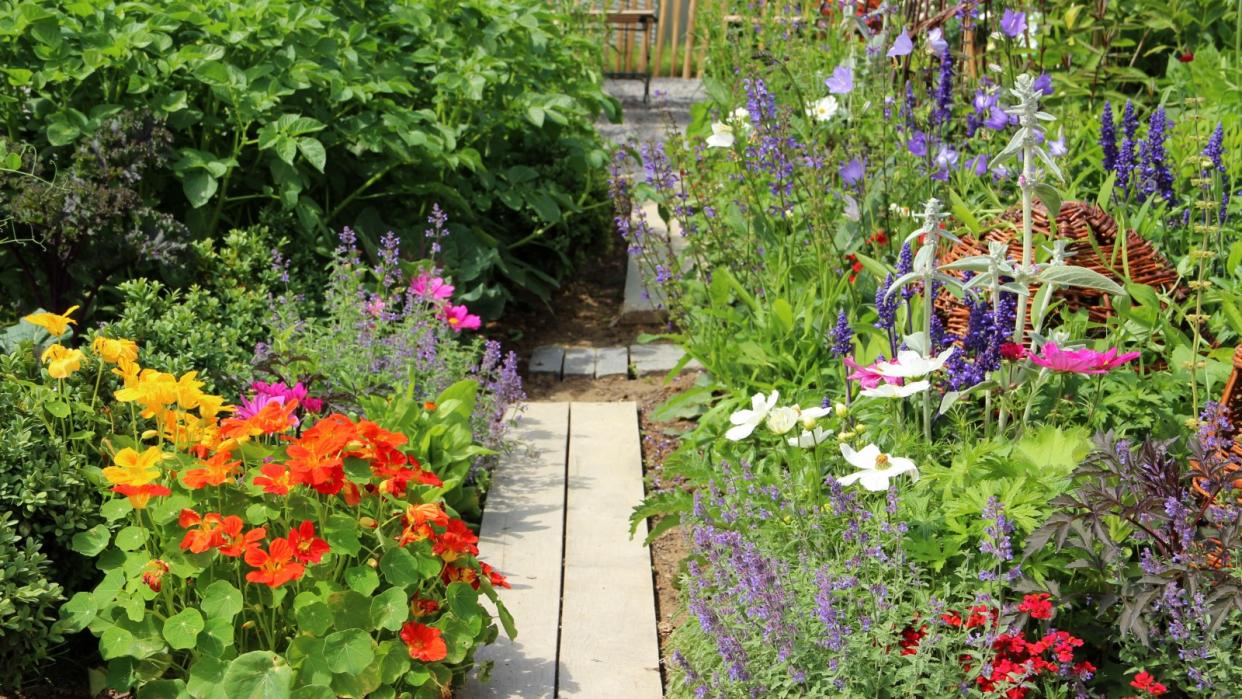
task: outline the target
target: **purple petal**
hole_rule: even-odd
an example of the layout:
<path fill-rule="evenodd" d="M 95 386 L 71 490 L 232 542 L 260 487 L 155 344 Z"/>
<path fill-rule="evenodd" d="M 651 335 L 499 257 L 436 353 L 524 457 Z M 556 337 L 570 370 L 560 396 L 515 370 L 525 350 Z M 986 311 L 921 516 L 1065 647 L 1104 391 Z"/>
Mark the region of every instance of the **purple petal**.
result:
<path fill-rule="evenodd" d="M 893 45 L 886 54 L 888 58 L 895 58 L 909 55 L 913 50 L 913 44 L 907 32 L 904 28 L 901 33 L 896 39 Z"/>

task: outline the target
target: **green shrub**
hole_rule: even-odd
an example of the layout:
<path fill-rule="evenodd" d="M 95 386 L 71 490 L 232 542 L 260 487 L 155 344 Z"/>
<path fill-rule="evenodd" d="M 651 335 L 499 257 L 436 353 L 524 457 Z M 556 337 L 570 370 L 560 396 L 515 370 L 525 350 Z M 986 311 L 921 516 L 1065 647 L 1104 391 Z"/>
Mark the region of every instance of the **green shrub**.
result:
<path fill-rule="evenodd" d="M 614 113 L 616 104 L 601 91 L 595 44 L 569 30 L 570 17 L 543 0 L 405 0 L 345 4 L 320 0 L 176 0 L 158 3 L 94 0 L 69 4 L 48 0 L 1 0 L 0 5 L 0 62 L 7 66 L 7 85 L 0 87 L 0 120 L 10 139 L 33 143 L 54 164 L 124 109 L 149 108 L 171 133 L 175 151 L 165 164 L 141 179 L 146 202 L 186 223 L 195 234 L 210 236 L 269 217 L 299 231 L 301 245 L 329 253 L 332 229 L 351 223 L 373 242 L 385 230 L 412 230 L 438 201 L 459 225 L 446 252 L 460 284 L 468 284 L 474 300 L 497 312 L 507 295 L 493 288 L 498 280 L 543 294 L 550 288 L 573 247 L 571 220 L 593 204 L 606 155 L 590 124 L 602 112 Z"/>

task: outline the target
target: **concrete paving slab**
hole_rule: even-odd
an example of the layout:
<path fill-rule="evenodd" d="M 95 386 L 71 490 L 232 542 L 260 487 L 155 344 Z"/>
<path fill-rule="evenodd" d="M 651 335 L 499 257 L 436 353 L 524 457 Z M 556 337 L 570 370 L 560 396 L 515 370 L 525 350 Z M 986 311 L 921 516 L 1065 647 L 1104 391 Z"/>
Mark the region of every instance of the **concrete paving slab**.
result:
<path fill-rule="evenodd" d="M 574 347 L 565 349 L 563 369 L 564 378 L 575 377 L 594 377 L 596 368 L 597 352 L 595 348 L 584 348 Z"/>
<path fill-rule="evenodd" d="M 553 374 L 559 378 L 561 376 L 565 353 L 564 348 L 551 346 L 536 347 L 532 354 L 528 373 L 535 374 Z"/>
<path fill-rule="evenodd" d="M 629 360 L 629 355 L 627 347 L 611 347 L 609 348 L 600 348 L 597 353 L 595 374 L 596 378 L 619 375 L 624 376 L 628 374 Z"/>

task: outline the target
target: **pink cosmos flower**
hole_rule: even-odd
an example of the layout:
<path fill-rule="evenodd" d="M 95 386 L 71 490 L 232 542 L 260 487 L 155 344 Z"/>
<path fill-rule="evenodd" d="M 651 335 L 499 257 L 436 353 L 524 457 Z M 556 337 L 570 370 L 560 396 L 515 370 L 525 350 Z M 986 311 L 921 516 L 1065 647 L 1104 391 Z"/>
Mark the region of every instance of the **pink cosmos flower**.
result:
<path fill-rule="evenodd" d="M 469 314 L 468 309 L 465 305 L 456 306 L 446 305 L 442 312 L 441 316 L 454 331 L 458 333 L 465 329 L 476 330 L 481 327 L 481 319 L 478 315 Z"/>
<path fill-rule="evenodd" d="M 410 287 L 412 292 L 420 296 L 436 300 L 446 300 L 450 298 L 455 289 L 454 286 L 446 284 L 443 278 L 439 277 L 431 277 L 425 274 L 422 274 L 413 280 Z"/>
<path fill-rule="evenodd" d="M 1053 342 L 1048 342 L 1043 345 L 1040 355 L 1030 353 L 1028 357 L 1032 363 L 1057 372 L 1077 373 L 1086 375 L 1093 374 L 1104 374 L 1139 357 L 1139 352 L 1130 352 L 1119 356 L 1115 347 L 1102 353 L 1086 348 L 1074 350 L 1062 350 Z"/>
<path fill-rule="evenodd" d="M 278 399 L 282 404 L 296 400 L 299 406 L 310 412 L 317 413 L 321 411 L 323 406 L 323 400 L 309 397 L 307 389 L 302 382 L 297 382 L 294 386 L 290 387 L 283 382 L 268 383 L 260 381 L 254 381 L 251 388 L 256 392 L 255 401 L 264 400 L 257 405 L 259 410 L 272 398 Z"/>
<path fill-rule="evenodd" d="M 235 413 L 235 418 L 245 419 L 249 419 L 260 413 L 265 406 L 272 402 L 277 402 L 283 405 L 286 403 L 286 399 L 282 396 L 263 393 L 256 393 L 252 398 L 242 397 Z M 293 416 L 294 425 L 296 426 L 299 422 L 297 417 Z"/>
<path fill-rule="evenodd" d="M 902 379 L 881 374 L 877 369 L 886 360 L 880 359 L 868 366 L 864 367 L 860 365 L 851 357 L 847 356 L 843 359 L 847 367 L 853 371 L 847 376 L 851 380 L 858 381 L 862 389 L 872 389 L 882 383 L 902 385 Z"/>

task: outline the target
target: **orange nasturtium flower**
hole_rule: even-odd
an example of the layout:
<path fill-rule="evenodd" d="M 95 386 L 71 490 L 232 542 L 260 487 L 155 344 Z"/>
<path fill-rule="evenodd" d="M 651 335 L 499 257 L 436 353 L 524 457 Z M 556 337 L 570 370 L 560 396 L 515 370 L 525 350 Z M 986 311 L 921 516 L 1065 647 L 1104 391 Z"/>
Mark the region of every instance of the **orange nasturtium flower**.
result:
<path fill-rule="evenodd" d="M 92 350 L 106 362 L 114 364 L 126 364 L 136 362 L 139 351 L 137 344 L 132 340 L 124 339 L 115 339 L 99 336 L 92 342 Z"/>
<path fill-rule="evenodd" d="M 267 463 L 260 467 L 261 475 L 256 476 L 253 480 L 254 485 L 262 488 L 267 494 L 287 495 L 295 484 L 287 467 L 277 463 Z"/>
<path fill-rule="evenodd" d="M 228 451 L 221 451 L 201 462 L 204 467 L 191 469 L 182 473 L 182 482 L 189 489 L 194 490 L 209 486 L 217 486 L 231 480 L 241 462 L 234 460 L 230 461 L 232 454 Z"/>
<path fill-rule="evenodd" d="M 435 524 L 441 526 L 447 526 L 449 522 L 448 516 L 439 503 L 427 503 L 408 506 L 405 512 L 403 530 L 398 540 L 398 545 L 403 547 L 410 543 L 425 540 L 433 536 L 435 531 L 431 529 L 430 524 Z"/>
<path fill-rule="evenodd" d="M 218 550 L 222 555 L 232 557 L 241 557 L 252 548 L 256 548 L 258 544 L 266 535 L 266 528 L 260 527 L 242 533 L 243 523 L 242 519 L 235 515 L 230 515 L 223 518 L 219 531 L 221 540 Z"/>
<path fill-rule="evenodd" d="M 49 373 L 53 378 L 64 379 L 79 370 L 84 356 L 80 350 L 66 348 L 58 344 L 48 346 L 41 356 L 41 361 L 47 364 Z"/>
<path fill-rule="evenodd" d="M 60 337 L 66 333 L 70 324 L 77 324 L 76 320 L 69 318 L 70 314 L 77 310 L 80 306 L 74 305 L 62 314 L 55 314 L 48 312 L 39 312 L 25 316 L 22 320 L 45 329 L 52 337 Z"/>
<path fill-rule="evenodd" d="M 416 617 L 422 617 L 434 615 L 440 610 L 440 603 L 434 599 L 415 596 L 411 601 L 411 613 Z"/>
<path fill-rule="evenodd" d="M 156 465 L 167 457 L 159 447 L 152 446 L 140 454 L 132 448 L 126 447 L 117 452 L 113 459 L 115 465 L 102 470 L 103 475 L 108 482 L 115 485 L 138 486 L 148 484 L 160 477 L 160 472 Z"/>
<path fill-rule="evenodd" d="M 245 562 L 256 569 L 246 574 L 247 581 L 266 585 L 276 588 L 301 577 L 305 571 L 303 564 L 294 560 L 294 550 L 287 539 L 277 538 L 271 541 L 267 550 L 257 546 L 251 548 L 245 552 Z"/>
<path fill-rule="evenodd" d="M 291 530 L 287 537 L 290 545 L 293 549 L 295 559 L 305 564 L 318 564 L 324 555 L 330 551 L 330 546 L 325 540 L 315 536 L 314 525 L 310 520 L 304 520 L 298 528 Z"/>
<path fill-rule="evenodd" d="M 444 659 L 447 655 L 447 647 L 441 633 L 440 629 L 415 622 L 406 622 L 402 627 L 400 637 L 407 646 L 411 658 L 425 662 L 437 662 Z"/>
<path fill-rule="evenodd" d="M 113 486 L 112 491 L 126 496 L 134 509 L 144 509 L 148 504 L 151 497 L 158 496 L 166 496 L 171 494 L 171 490 L 167 487 L 149 483 L 140 485 L 121 484 Z"/>
<path fill-rule="evenodd" d="M 179 526 L 188 530 L 180 544 L 180 548 L 188 550 L 193 553 L 202 553 L 223 543 L 222 523 L 223 519 L 219 513 L 212 512 L 201 515 L 192 510 L 182 509 L 179 516 Z"/>
<path fill-rule="evenodd" d="M 227 439 L 243 440 L 262 435 L 270 435 L 286 432 L 297 424 L 297 418 L 292 414 L 298 405 L 296 401 L 290 401 L 286 404 L 276 401 L 269 401 L 257 414 L 248 418 L 235 417 L 224 420 L 221 424 L 220 435 Z"/>
<path fill-rule="evenodd" d="M 490 581 L 493 586 L 507 589 L 511 589 L 511 585 L 501 573 L 488 564 L 481 561 L 478 561 L 483 574 L 487 575 Z"/>

